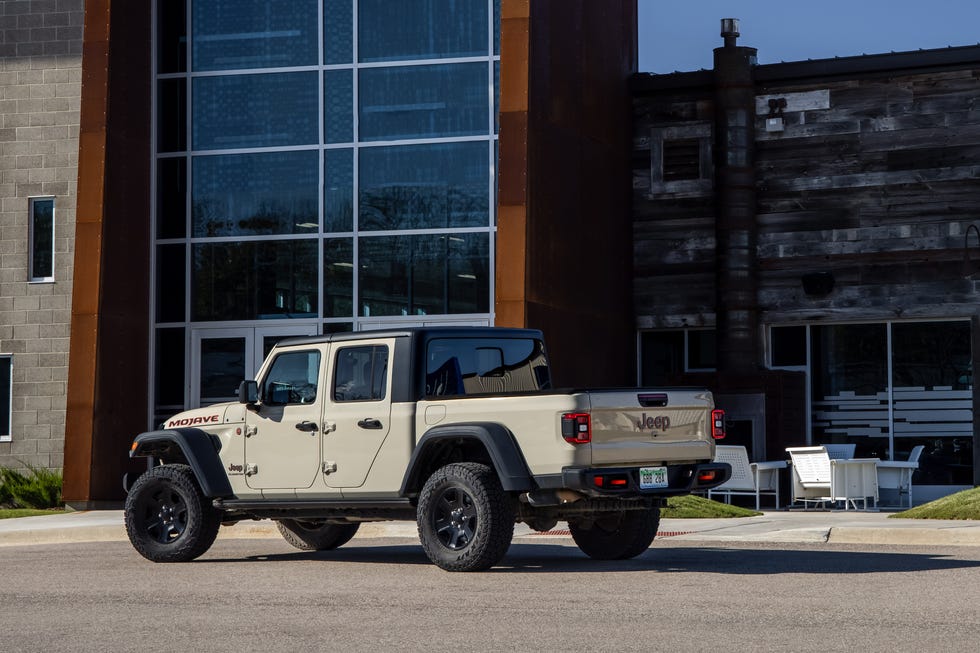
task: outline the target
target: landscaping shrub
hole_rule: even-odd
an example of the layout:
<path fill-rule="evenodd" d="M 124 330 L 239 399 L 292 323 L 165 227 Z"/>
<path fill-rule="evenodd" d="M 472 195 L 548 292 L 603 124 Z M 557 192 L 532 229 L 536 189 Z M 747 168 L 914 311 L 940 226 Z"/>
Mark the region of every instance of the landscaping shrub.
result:
<path fill-rule="evenodd" d="M 0 505 L 6 505 L 16 508 L 24 508 L 45 509 L 58 507 L 62 505 L 61 489 L 62 485 L 62 477 L 61 473 L 27 464 L 27 473 L 11 469 L 0 467 Z"/>

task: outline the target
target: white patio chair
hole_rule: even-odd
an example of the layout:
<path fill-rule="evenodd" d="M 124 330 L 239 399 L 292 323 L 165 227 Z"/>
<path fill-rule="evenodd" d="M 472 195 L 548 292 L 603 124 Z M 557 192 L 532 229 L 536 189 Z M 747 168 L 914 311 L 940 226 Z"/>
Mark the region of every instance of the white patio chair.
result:
<path fill-rule="evenodd" d="M 822 506 L 829 501 L 833 501 L 831 491 L 831 478 L 830 459 L 825 448 L 821 446 L 815 447 L 793 447 L 785 449 L 791 457 L 792 467 L 792 503 L 802 502 L 805 510 L 808 503 L 818 503 Z"/>
<path fill-rule="evenodd" d="M 760 494 L 774 495 L 776 508 L 780 508 L 778 470 L 787 467 L 786 461 L 760 462 L 750 463 L 745 446 L 717 445 L 716 449 L 715 462 L 727 462 L 732 468 L 731 478 L 723 484 L 708 491 L 708 497 L 711 498 L 715 495 L 724 495 L 726 503 L 731 504 L 731 495 L 742 495 L 755 496 L 756 510 L 760 510 Z"/>
<path fill-rule="evenodd" d="M 853 508 L 858 511 L 858 502 L 862 503 L 860 510 L 877 510 L 878 496 L 878 486 L 877 467 L 880 461 L 878 458 L 851 458 L 847 459 L 830 459 L 831 475 L 831 496 L 835 502 L 842 502 L 844 511 Z M 869 498 L 873 502 L 870 508 L 868 504 Z"/>
<path fill-rule="evenodd" d="M 898 505 L 902 506 L 902 494 L 907 495 L 907 507 L 912 508 L 912 477 L 919 464 L 919 459 L 924 449 L 924 445 L 918 445 L 913 448 L 907 461 L 883 461 L 878 463 L 877 470 L 878 484 L 881 489 L 897 491 Z"/>
<path fill-rule="evenodd" d="M 830 459 L 849 459 L 854 458 L 856 448 L 856 444 L 824 444 L 824 446 Z"/>

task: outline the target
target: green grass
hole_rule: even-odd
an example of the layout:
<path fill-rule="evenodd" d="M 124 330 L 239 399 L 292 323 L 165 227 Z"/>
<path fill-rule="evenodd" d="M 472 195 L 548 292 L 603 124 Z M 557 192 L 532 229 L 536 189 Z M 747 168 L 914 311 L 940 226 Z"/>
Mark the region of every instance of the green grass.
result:
<path fill-rule="evenodd" d="M 916 507 L 906 511 L 893 514 L 888 516 L 895 518 L 930 519 L 969 520 L 980 520 L 980 488 L 973 488 L 956 493 Z"/>
<path fill-rule="evenodd" d="M 689 495 L 690 496 L 673 497 L 668 500 L 668 507 L 661 510 L 661 518 L 725 518 L 748 517 L 760 515 L 762 513 L 740 507 L 710 500 L 699 496 Z"/>
<path fill-rule="evenodd" d="M 26 471 L 20 471 L 0 466 L 0 507 L 7 508 L 29 508 L 41 510 L 62 506 L 61 490 L 62 486 L 62 473 L 25 464 Z"/>
<path fill-rule="evenodd" d="M 38 516 L 58 514 L 62 514 L 66 512 L 64 509 L 51 509 L 43 510 L 24 508 L 0 508 L 0 519 L 18 518 L 23 517 Z"/>

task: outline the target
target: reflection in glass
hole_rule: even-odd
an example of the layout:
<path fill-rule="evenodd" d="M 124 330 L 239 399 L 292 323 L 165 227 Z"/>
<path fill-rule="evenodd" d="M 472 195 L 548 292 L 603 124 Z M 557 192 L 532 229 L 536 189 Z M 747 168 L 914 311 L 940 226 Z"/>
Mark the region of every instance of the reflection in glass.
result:
<path fill-rule="evenodd" d="M 193 89 L 193 142 L 195 150 L 316 144 L 319 139 L 317 108 L 318 83 L 316 72 L 281 73 L 203 77 L 195 78 Z"/>
<path fill-rule="evenodd" d="M 359 241 L 360 314 L 364 316 L 415 315 L 478 313 L 489 311 L 489 236 L 485 233 L 452 234 L 363 238 Z"/>
<path fill-rule="evenodd" d="M 324 72 L 325 118 L 325 139 L 327 143 L 348 143 L 353 141 L 353 70 L 332 70 Z"/>
<path fill-rule="evenodd" d="M 487 4 L 484 0 L 416 0 L 360 0 L 358 4 L 358 55 L 361 62 L 477 56 L 488 54 L 488 27 Z"/>
<path fill-rule="evenodd" d="M 349 149 L 335 150 L 325 150 L 324 157 L 325 217 L 324 231 L 329 232 L 347 232 L 353 230 L 353 150 Z"/>
<path fill-rule="evenodd" d="M 300 317 L 315 317 L 317 313 L 318 246 L 316 240 L 285 240 L 206 243 L 193 245 L 192 294 L 193 320 L 240 320 Z"/>
<path fill-rule="evenodd" d="M 484 63 L 432 65 L 360 69 L 359 74 L 359 136 L 361 141 L 462 136 L 484 134 L 488 132 L 488 66 Z"/>
<path fill-rule="evenodd" d="M 316 151 L 294 151 L 288 152 L 245 154 L 193 157 L 192 233 L 194 237 L 312 233 L 318 232 L 318 157 Z"/>
<path fill-rule="evenodd" d="M 523 338 L 499 338 L 495 339 L 463 338 L 442 339 L 437 337 L 426 344 L 426 367 L 425 396 L 443 396 L 524 392 L 551 388 L 547 359 L 542 341 Z"/>
<path fill-rule="evenodd" d="M 195 71 L 316 65 L 317 61 L 317 0 L 210 0 L 206 2 L 193 1 L 193 66 Z"/>
<path fill-rule="evenodd" d="M 237 388 L 245 376 L 245 338 L 203 338 L 200 343 L 200 394 L 202 404 L 233 398 L 237 395 Z"/>
<path fill-rule="evenodd" d="M 324 52 L 325 64 L 344 64 L 353 62 L 353 4 L 354 0 L 324 0 Z"/>
<path fill-rule="evenodd" d="M 858 445 L 856 456 L 887 458 L 889 446 L 887 359 L 887 337 L 885 324 L 846 324 L 813 327 L 811 333 L 812 401 L 813 412 L 812 419 L 814 444 L 837 443 L 854 443 Z"/>
<path fill-rule="evenodd" d="M 35 280 L 43 280 L 54 279 L 54 199 L 38 198 L 30 201 L 31 214 L 30 235 L 31 254 L 30 259 L 30 279 Z"/>
<path fill-rule="evenodd" d="M 381 230 L 484 226 L 489 225 L 489 184 L 488 142 L 466 142 L 460 143 L 364 148 L 359 151 L 359 229 L 364 230 Z"/>
<path fill-rule="evenodd" d="M 339 238 L 324 240 L 324 305 L 323 316 L 328 317 L 353 317 L 353 240 L 348 238 Z"/>

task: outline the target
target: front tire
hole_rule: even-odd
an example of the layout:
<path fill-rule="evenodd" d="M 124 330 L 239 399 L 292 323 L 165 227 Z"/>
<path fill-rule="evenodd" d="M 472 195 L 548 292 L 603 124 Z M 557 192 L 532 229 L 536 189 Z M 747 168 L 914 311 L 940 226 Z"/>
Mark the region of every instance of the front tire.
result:
<path fill-rule="evenodd" d="M 130 490 L 125 503 L 125 521 L 127 533 L 134 548 L 144 557 L 154 562 L 185 562 L 195 559 L 208 550 L 215 540 L 220 524 L 220 512 L 212 507 L 208 498 L 204 496 L 190 467 L 186 465 L 163 465 L 151 469 L 139 477 Z"/>
<path fill-rule="evenodd" d="M 648 510 L 635 510 L 600 514 L 588 522 L 569 523 L 569 526 L 573 539 L 580 550 L 593 559 L 602 560 L 621 560 L 635 557 L 647 550 L 655 538 L 659 526 L 660 508 L 652 508 Z"/>
<path fill-rule="evenodd" d="M 515 508 L 513 498 L 504 491 L 494 470 L 485 465 L 476 463 L 453 463 L 440 468 L 426 482 L 419 497 L 418 508 L 418 531 L 422 546 L 431 561 L 445 571 L 483 571 L 496 564 L 506 553 L 512 541 L 515 521 Z"/>
<path fill-rule="evenodd" d="M 280 533 L 287 542 L 298 549 L 309 551 L 318 551 L 333 550 L 345 544 L 353 538 L 359 527 L 360 523 L 342 524 L 332 524 L 315 521 L 293 520 L 278 520 L 276 524 Z"/>

